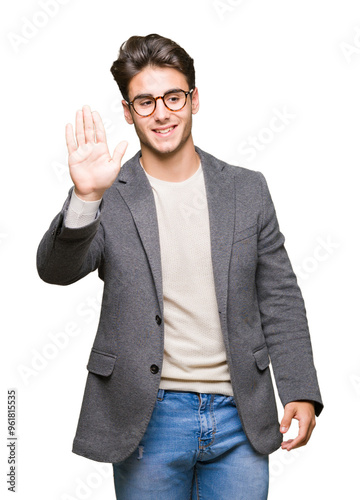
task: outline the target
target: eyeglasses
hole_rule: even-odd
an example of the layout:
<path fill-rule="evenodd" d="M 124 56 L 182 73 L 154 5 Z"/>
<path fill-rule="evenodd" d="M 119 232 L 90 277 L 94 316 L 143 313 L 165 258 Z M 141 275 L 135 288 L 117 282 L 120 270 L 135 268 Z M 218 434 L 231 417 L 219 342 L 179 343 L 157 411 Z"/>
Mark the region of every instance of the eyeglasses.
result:
<path fill-rule="evenodd" d="M 192 93 L 194 89 L 192 89 L 186 92 L 186 91 L 179 89 L 175 89 L 167 92 L 162 96 L 155 97 L 147 95 L 136 97 L 133 101 L 129 102 L 125 101 L 129 106 L 131 105 L 136 113 L 140 116 L 145 117 L 151 116 L 154 112 L 156 108 L 156 104 L 158 99 L 162 99 L 165 107 L 171 111 L 175 112 L 179 111 L 185 107 L 187 100 L 187 96 Z"/>

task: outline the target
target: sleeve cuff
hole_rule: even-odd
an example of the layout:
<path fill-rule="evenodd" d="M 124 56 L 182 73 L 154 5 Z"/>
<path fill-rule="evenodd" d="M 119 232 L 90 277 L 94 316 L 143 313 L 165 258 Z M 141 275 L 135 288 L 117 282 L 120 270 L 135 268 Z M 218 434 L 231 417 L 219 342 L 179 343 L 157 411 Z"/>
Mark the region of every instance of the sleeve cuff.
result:
<path fill-rule="evenodd" d="M 73 188 L 70 201 L 66 214 L 65 221 L 65 226 L 71 228 L 75 228 L 82 227 L 94 221 L 98 212 L 101 201 L 101 199 L 96 201 L 85 201 L 81 199 L 75 194 L 75 190 Z"/>

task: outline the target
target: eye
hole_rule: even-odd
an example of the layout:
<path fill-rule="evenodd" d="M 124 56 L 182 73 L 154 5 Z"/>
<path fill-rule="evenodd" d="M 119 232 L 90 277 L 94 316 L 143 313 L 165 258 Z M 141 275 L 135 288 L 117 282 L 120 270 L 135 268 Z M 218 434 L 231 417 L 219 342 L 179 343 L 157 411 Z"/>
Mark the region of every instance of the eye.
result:
<path fill-rule="evenodd" d="M 166 96 L 166 102 L 173 103 L 177 103 L 180 99 L 181 98 L 179 93 L 172 93 Z"/>
<path fill-rule="evenodd" d="M 136 105 L 140 106 L 144 108 L 149 107 L 153 104 L 153 101 L 151 99 L 147 98 L 146 99 L 142 99 L 136 100 Z"/>

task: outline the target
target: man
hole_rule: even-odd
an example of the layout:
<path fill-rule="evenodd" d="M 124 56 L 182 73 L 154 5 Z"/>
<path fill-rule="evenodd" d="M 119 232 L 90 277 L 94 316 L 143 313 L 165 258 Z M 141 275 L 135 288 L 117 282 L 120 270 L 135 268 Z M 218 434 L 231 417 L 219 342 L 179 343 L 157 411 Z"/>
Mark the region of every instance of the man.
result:
<path fill-rule="evenodd" d="M 132 37 L 123 44 L 111 70 L 124 98 L 122 102 L 126 121 L 134 125 L 142 149 L 120 169 L 127 144 L 121 141 L 110 158 L 101 117 L 86 106 L 76 114 L 75 139 L 71 124 L 65 126 L 70 172 L 74 185 L 62 209 L 43 238 L 38 251 L 38 270 L 42 280 L 62 285 L 73 283 L 96 269 L 104 283 L 104 293 L 98 329 L 87 367 L 89 371 L 73 451 L 90 459 L 113 463 L 116 494 L 120 499 L 225 499 L 264 500 L 268 491 L 268 455 L 280 446 L 287 451 L 306 444 L 323 407 L 314 366 L 304 303 L 284 246 L 284 238 L 279 230 L 275 210 L 263 174 L 224 163 L 194 146 L 191 130 L 192 116 L 200 109 L 193 60 L 179 45 L 156 34 L 143 37 Z M 285 409 L 280 428 L 269 367 L 270 355 L 278 391 Z M 300 421 L 297 438 L 281 442 L 293 419 Z"/>

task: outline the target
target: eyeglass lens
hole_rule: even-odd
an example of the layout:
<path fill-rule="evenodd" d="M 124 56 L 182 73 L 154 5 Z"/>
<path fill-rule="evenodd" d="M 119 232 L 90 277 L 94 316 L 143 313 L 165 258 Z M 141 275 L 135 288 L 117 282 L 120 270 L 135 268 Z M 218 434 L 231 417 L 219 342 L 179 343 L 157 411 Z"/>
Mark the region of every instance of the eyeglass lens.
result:
<path fill-rule="evenodd" d="M 186 101 L 186 96 L 185 92 L 181 91 L 166 93 L 163 98 L 165 106 L 172 111 L 177 111 L 181 109 L 185 105 Z M 151 114 L 154 110 L 156 104 L 155 98 L 149 96 L 144 97 L 139 97 L 134 100 L 133 104 L 135 111 L 141 115 L 145 116 Z"/>

